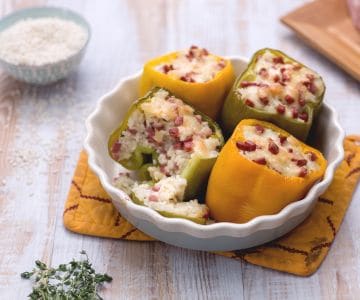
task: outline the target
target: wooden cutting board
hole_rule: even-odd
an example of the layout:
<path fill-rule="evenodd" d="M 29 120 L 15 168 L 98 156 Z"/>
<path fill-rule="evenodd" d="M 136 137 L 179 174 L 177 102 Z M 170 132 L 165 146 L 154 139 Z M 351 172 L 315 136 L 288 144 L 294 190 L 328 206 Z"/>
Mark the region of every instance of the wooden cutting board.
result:
<path fill-rule="evenodd" d="M 352 23 L 345 0 L 318 0 L 309 3 L 297 9 L 282 17 L 281 21 L 295 31 L 304 41 L 324 55 L 355 78 L 360 81 L 360 32 L 356 30 Z"/>

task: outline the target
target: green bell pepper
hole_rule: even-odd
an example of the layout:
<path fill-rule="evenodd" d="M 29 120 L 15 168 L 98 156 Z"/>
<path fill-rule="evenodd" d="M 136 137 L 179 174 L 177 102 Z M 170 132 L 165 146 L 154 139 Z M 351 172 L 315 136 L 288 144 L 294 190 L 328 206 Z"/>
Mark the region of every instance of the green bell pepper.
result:
<path fill-rule="evenodd" d="M 302 64 L 278 50 L 265 48 L 258 51 L 254 54 L 245 71 L 238 77 L 226 99 L 223 108 L 221 118 L 222 127 L 227 135 L 229 136 L 237 125 L 241 120 L 250 118 L 272 122 L 298 138 L 304 141 L 307 137 L 313 121 L 321 106 L 325 90 L 325 86 L 320 76 Z M 288 91 L 294 94 L 289 96 Z"/>
<path fill-rule="evenodd" d="M 161 153 L 161 142 L 153 142 L 151 143 L 145 142 L 146 138 L 140 139 L 137 145 L 125 159 L 121 158 L 119 154 L 123 146 L 121 140 L 127 132 L 132 130 L 128 124 L 131 117 L 136 113 L 143 112 L 142 105 L 146 103 L 151 104 L 154 97 L 158 92 L 166 92 L 169 98 L 175 97 L 169 92 L 162 88 L 154 87 L 148 94 L 134 102 L 128 111 L 119 127 L 110 135 L 108 146 L 108 150 L 111 157 L 127 169 L 137 171 L 138 178 L 142 181 L 146 181 L 153 185 L 160 180 L 149 173 L 149 168 L 154 167 L 160 168 L 159 156 Z M 171 175 L 179 175 L 187 181 L 185 192 L 184 199 L 188 200 L 196 198 L 204 188 L 211 170 L 215 162 L 217 156 L 211 155 L 207 157 L 194 152 L 186 163 L 186 165 L 175 173 Z M 211 119 L 202 113 L 194 109 L 186 103 L 181 102 L 192 111 L 194 116 L 201 116 L 201 122 L 207 122 L 208 126 L 211 130 L 206 138 L 213 138 L 218 140 L 217 152 L 223 146 L 224 141 L 220 127 Z M 165 216 L 180 217 L 172 213 L 157 211 Z M 203 219 L 193 218 L 188 218 L 185 216 L 180 216 L 194 221 L 199 223 L 203 223 Z M 142 204 L 142 201 L 130 194 L 134 202 Z M 186 141 L 180 141 L 180 147 L 185 147 Z M 145 132 L 150 129 L 144 125 L 146 124 L 143 119 Z M 163 120 L 165 125 L 170 121 Z"/>
<path fill-rule="evenodd" d="M 158 213 L 165 217 L 172 218 L 180 218 L 189 220 L 199 224 L 206 224 L 206 222 L 209 216 L 209 211 L 207 211 L 205 215 L 201 217 L 192 217 L 178 213 L 171 212 L 164 210 L 157 210 Z M 130 197 L 134 203 L 135 203 L 139 205 L 146 206 L 143 201 L 138 198 L 134 193 L 130 193 Z M 185 202 L 179 202 L 178 205 L 181 205 Z"/>

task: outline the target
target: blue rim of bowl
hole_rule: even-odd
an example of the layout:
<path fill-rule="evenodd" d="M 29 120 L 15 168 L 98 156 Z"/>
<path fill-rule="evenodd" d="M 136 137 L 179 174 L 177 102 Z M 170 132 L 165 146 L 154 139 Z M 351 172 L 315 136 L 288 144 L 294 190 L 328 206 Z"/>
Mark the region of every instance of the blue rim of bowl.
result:
<path fill-rule="evenodd" d="M 0 19 L 0 33 L 4 30 L 18 22 L 18 21 L 33 18 L 39 18 L 52 17 L 59 18 L 63 20 L 69 20 L 75 23 L 85 29 L 87 33 L 87 37 L 86 41 L 82 47 L 78 51 L 72 55 L 64 59 L 51 63 L 44 64 L 39 66 L 22 64 L 17 65 L 7 61 L 0 57 L 0 62 L 5 64 L 18 67 L 22 67 L 41 68 L 64 62 L 69 60 L 85 50 L 90 40 L 91 36 L 91 28 L 89 23 L 83 16 L 76 12 L 70 9 L 62 7 L 52 6 L 33 6 L 31 7 L 17 10 L 6 15 Z M 37 12 L 38 14 L 28 16 L 24 17 L 23 15 L 27 13 L 34 13 Z"/>

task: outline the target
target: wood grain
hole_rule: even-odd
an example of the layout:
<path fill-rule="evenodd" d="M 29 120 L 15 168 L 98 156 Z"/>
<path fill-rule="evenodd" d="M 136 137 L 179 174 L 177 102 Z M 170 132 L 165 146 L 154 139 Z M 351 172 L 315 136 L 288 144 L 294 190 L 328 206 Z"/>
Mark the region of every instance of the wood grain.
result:
<path fill-rule="evenodd" d="M 162 243 L 128 242 L 77 235 L 65 230 L 62 223 L 62 213 L 72 174 L 85 134 L 84 121 L 100 96 L 111 89 L 121 78 L 138 70 L 145 60 L 162 53 L 196 44 L 207 47 L 213 52 L 225 55 L 233 54 L 249 56 L 258 49 L 267 46 L 279 48 L 312 67 L 324 76 L 327 86 L 326 101 L 335 107 L 339 114 L 341 122 L 348 133 L 360 133 L 359 112 L 360 87 L 358 83 L 316 52 L 306 46 L 279 22 L 279 17 L 302 5 L 304 1 L 257 1 L 218 0 L 200 1 L 132 0 L 92 1 L 52 0 L 47 4 L 68 7 L 83 14 L 92 26 L 92 38 L 84 60 L 78 71 L 65 80 L 47 87 L 34 87 L 19 83 L 3 74 L 0 77 L 0 299 L 24 299 L 30 290 L 29 282 L 19 279 L 20 272 L 32 268 L 35 259 L 42 259 L 55 265 L 75 257 L 80 250 L 85 249 L 97 270 L 111 274 L 115 280 L 100 293 L 107 299 L 356 299 L 360 291 L 360 257 L 359 190 L 354 196 L 354 200 L 327 258 L 318 272 L 307 278 L 301 278 L 202 252 L 176 248 Z M 0 15 L 27 5 L 38 4 L 43 1 L 15 1 L 7 0 L 0 3 Z"/>
<path fill-rule="evenodd" d="M 317 0 L 302 7 L 281 18 L 282 22 L 295 30 L 302 39 L 329 58 L 355 78 L 360 81 L 360 34 L 353 25 L 347 9 L 346 1 L 336 0 L 331 0 L 327 1 Z"/>

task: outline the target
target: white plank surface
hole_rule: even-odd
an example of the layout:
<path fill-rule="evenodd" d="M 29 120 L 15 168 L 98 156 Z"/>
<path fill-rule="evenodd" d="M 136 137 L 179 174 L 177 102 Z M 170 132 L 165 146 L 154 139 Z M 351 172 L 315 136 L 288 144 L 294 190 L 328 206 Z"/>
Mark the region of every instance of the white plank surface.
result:
<path fill-rule="evenodd" d="M 100 96 L 111 89 L 121 77 L 137 71 L 146 60 L 162 53 L 195 44 L 207 47 L 210 51 L 223 55 L 235 54 L 249 56 L 258 49 L 267 46 L 281 49 L 309 65 L 322 74 L 327 84 L 326 101 L 337 109 L 342 125 L 348 133 L 360 133 L 360 85 L 330 62 L 306 46 L 278 21 L 279 17 L 303 3 L 299 0 L 275 1 L 258 0 L 254 1 L 192 1 L 128 0 L 88 1 L 54 0 L 47 4 L 68 7 L 83 14 L 92 26 L 92 38 L 85 58 L 78 71 L 62 82 L 46 87 L 32 87 L 15 81 L 4 74 L 0 74 L 0 299 L 24 299 L 30 291 L 30 283 L 19 279 L 19 273 L 32 267 L 35 259 L 40 258 L 51 264 L 56 264 L 72 259 L 82 248 L 87 251 L 97 270 L 113 275 L 114 281 L 101 294 L 108 299 L 356 299 L 360 292 L 360 226 L 358 219 L 360 212 L 360 190 L 356 193 L 336 240 L 319 271 L 309 278 L 300 278 L 206 253 L 186 250 L 159 243 L 128 242 L 77 235 L 65 230 L 62 223 L 62 212 L 72 174 L 85 134 L 84 121 Z M 0 1 L 0 14 L 5 14 L 17 8 L 46 1 L 7 1 Z"/>

